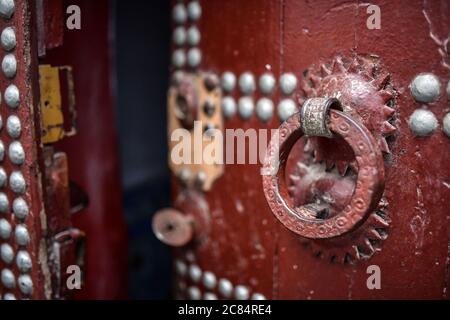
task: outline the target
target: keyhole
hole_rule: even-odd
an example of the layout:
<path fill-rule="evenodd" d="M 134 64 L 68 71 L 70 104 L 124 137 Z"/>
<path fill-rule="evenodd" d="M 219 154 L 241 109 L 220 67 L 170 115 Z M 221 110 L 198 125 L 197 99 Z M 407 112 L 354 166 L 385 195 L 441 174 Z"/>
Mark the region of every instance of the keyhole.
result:
<path fill-rule="evenodd" d="M 165 233 L 170 233 L 176 230 L 176 225 L 173 223 L 169 222 L 166 226 L 165 229 Z"/>

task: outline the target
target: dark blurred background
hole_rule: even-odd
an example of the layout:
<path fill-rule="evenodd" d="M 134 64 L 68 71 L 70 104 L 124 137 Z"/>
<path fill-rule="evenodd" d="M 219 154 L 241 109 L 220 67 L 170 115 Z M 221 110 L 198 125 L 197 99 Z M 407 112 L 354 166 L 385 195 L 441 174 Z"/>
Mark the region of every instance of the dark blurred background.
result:
<path fill-rule="evenodd" d="M 169 297 L 171 264 L 169 249 L 155 238 L 151 230 L 151 217 L 160 208 L 169 206 L 170 188 L 167 161 L 166 96 L 169 74 L 170 24 L 170 1 L 164 0 L 153 1 L 137 0 L 114 0 L 113 4 L 114 42 L 116 77 L 115 88 L 117 103 L 117 117 L 119 132 L 124 198 L 124 212 L 129 234 L 129 299 L 163 299 Z"/>

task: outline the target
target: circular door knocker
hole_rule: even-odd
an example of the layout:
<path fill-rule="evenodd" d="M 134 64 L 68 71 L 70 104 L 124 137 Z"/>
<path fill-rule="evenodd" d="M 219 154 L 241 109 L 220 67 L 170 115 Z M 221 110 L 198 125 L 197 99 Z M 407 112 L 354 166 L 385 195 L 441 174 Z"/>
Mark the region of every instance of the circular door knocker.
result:
<path fill-rule="evenodd" d="M 354 230 L 364 222 L 380 201 L 384 188 L 384 165 L 381 151 L 374 138 L 366 127 L 348 115 L 338 110 L 341 106 L 339 100 L 332 98 L 313 98 L 307 100 L 303 105 L 301 112 L 294 115 L 280 126 L 278 134 L 273 137 L 267 149 L 263 171 L 263 184 L 265 196 L 272 211 L 279 221 L 290 230 L 303 237 L 311 239 L 327 239 L 337 237 L 348 233 Z M 342 211 L 331 216 L 323 215 L 323 206 L 316 203 L 310 203 L 295 209 L 289 196 L 285 179 L 285 168 L 287 159 L 294 144 L 304 135 L 331 137 L 335 135 L 340 135 L 353 151 L 358 169 L 357 179 L 351 199 Z"/>

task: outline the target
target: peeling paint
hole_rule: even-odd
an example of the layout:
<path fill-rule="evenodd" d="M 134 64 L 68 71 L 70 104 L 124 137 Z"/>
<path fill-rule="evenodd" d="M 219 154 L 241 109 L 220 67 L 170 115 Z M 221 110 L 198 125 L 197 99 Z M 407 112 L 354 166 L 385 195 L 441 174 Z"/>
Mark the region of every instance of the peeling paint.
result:
<path fill-rule="evenodd" d="M 433 29 L 433 24 L 431 19 L 426 9 L 427 5 L 427 0 L 423 0 L 423 9 L 422 11 L 429 28 L 429 35 L 430 37 L 435 43 L 438 47 L 438 51 L 441 56 L 441 63 L 443 67 L 450 70 L 449 56 L 449 52 L 447 50 L 450 39 L 450 34 L 446 37 L 448 38 L 441 39 L 436 33 Z"/>
<path fill-rule="evenodd" d="M 418 255 L 422 254 L 422 248 L 424 243 L 424 239 L 425 231 L 429 219 L 427 215 L 427 211 L 424 205 L 423 193 L 420 186 L 416 187 L 417 203 L 415 209 L 417 210 L 418 214 L 413 217 L 410 224 L 410 228 L 414 235 L 415 239 L 415 247 L 416 251 L 415 254 Z"/>

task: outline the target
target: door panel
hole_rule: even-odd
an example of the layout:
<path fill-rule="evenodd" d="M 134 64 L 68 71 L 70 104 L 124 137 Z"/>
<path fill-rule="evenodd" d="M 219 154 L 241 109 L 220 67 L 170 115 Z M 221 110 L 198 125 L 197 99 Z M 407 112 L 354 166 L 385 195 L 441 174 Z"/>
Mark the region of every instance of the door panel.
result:
<path fill-rule="evenodd" d="M 449 78 L 449 69 L 442 66 L 440 53 L 429 32 L 443 33 L 439 28 L 447 30 L 450 22 L 447 14 L 440 14 L 439 9 L 448 13 L 448 3 L 444 1 L 428 3 L 424 9 L 421 2 L 397 2 L 381 1 L 377 3 L 381 9 L 381 30 L 369 30 L 366 26 L 367 6 L 356 3 L 341 4 L 328 2 L 311 6 L 294 1 L 287 1 L 285 22 L 286 36 L 284 43 L 285 65 L 297 70 L 302 70 L 315 63 L 325 62 L 337 54 L 348 55 L 377 55 L 386 70 L 390 73 L 397 95 L 395 101 L 395 125 L 398 129 L 391 139 L 391 157 L 385 161 L 386 175 L 385 196 L 388 203 L 386 210 L 392 220 L 388 238 L 384 241 L 381 251 L 366 262 L 350 266 L 333 265 L 317 259 L 296 244 L 297 237 L 288 232 L 281 232 L 280 245 L 287 247 L 287 253 L 280 260 L 280 298 L 436 298 L 445 297 L 446 288 L 448 245 L 448 226 L 442 221 L 449 221 L 446 207 L 449 192 L 445 182 L 449 175 L 448 169 L 444 164 L 444 159 L 448 154 L 447 148 L 449 141 L 440 129 L 428 138 L 415 138 L 408 127 L 408 118 L 421 105 L 412 98 L 409 88 L 410 83 L 419 72 L 432 72 L 440 78 L 444 88 Z M 379 265 L 382 273 L 382 290 L 368 290 L 366 285 L 367 275 L 366 270 L 369 265 Z M 430 108 L 441 122 L 448 108 L 447 96 L 443 91 L 440 99 Z M 307 35 L 299 30 L 299 25 L 308 27 Z M 431 16 L 431 26 L 427 22 L 424 11 Z M 300 265 L 297 272 L 292 271 L 291 265 Z M 430 32 L 430 27 L 437 28 Z"/>
<path fill-rule="evenodd" d="M 227 84 L 222 83 L 224 122 L 225 129 L 276 129 L 286 120 L 278 116 L 290 113 L 285 100 L 298 111 L 307 99 L 322 96 L 337 97 L 346 103 L 343 110 L 368 129 L 383 154 L 385 175 L 383 196 L 375 209 L 366 213 L 364 222 L 345 235 L 324 240 L 308 239 L 288 230 L 276 218 L 267 203 L 260 173 L 260 165 L 225 164 L 223 176 L 216 180 L 211 190 L 199 192 L 208 203 L 211 220 L 207 239 L 175 250 L 176 294 L 182 298 L 250 298 L 252 293 L 261 293 L 265 298 L 287 299 L 447 298 L 449 227 L 448 229 L 449 170 L 444 163 L 450 141 L 443 130 L 444 116 L 449 112 L 446 88 L 450 77 L 448 59 L 449 5 L 447 1 L 425 2 L 379 1 L 375 4 L 380 8 L 381 28 L 369 28 L 368 20 L 377 9 L 358 2 L 320 1 L 316 2 L 286 0 L 282 1 L 226 1 L 173 2 L 173 35 L 192 26 L 199 28 L 201 61 L 192 60 L 192 49 L 198 45 L 174 39 L 172 68 L 174 79 L 181 71 L 191 74 L 211 72 L 220 77 L 228 70 L 236 77 L 235 87 L 230 93 Z M 355 184 L 358 171 L 353 155 L 343 141 L 303 138 L 294 147 L 288 160 L 286 180 L 291 184 L 290 197 L 302 206 L 302 172 L 297 167 L 320 168 L 313 180 L 324 173 L 334 183 Z M 432 79 L 426 85 L 439 92 L 433 101 L 423 102 L 423 98 L 412 93 L 411 86 L 420 86 L 421 79 Z M 375 265 L 381 269 L 382 289 L 372 290 L 367 287 L 368 267 Z M 277 81 L 274 91 L 266 94 L 258 79 L 265 73 L 271 73 Z M 238 84 L 242 74 L 247 72 L 253 74 L 255 90 L 248 92 Z M 239 106 L 239 101 L 245 95 L 255 102 L 249 119 Z M 186 190 L 179 178 L 173 177 L 174 201 Z M 273 113 L 265 114 L 257 107 L 263 96 L 271 101 Z M 288 73 L 294 75 L 297 83 L 293 92 L 286 88 L 287 83 L 279 77 Z M 233 295 L 223 294 L 220 278 L 231 280 Z M 430 130 L 423 134 L 417 126 L 418 121 Z M 226 114 L 232 97 L 236 108 Z M 202 278 L 218 281 L 202 283 Z M 415 77 L 427 72 L 425 77 Z"/>

